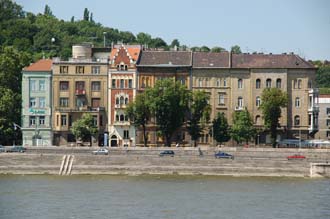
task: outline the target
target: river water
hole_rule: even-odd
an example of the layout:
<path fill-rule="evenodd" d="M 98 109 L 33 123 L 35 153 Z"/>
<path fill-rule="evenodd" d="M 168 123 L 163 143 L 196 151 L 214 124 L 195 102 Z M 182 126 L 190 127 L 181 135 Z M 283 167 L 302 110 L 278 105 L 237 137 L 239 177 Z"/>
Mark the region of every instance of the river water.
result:
<path fill-rule="evenodd" d="M 67 177 L 53 176 L 30 176 L 0 175 L 0 219 L 43 219 L 47 218 L 66 219 L 90 218 L 141 219 L 155 218 L 168 219 L 188 219 L 243 218 L 264 219 L 268 218 L 295 219 L 330 218 L 330 179 L 279 178 L 255 177 L 248 178 L 234 177 L 170 176 L 71 176 Z"/>

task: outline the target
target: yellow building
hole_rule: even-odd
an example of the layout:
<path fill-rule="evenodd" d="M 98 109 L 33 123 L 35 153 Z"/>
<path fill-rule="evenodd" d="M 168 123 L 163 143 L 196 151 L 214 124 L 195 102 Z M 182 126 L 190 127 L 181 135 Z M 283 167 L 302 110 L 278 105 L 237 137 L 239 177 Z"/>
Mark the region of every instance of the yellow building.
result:
<path fill-rule="evenodd" d="M 73 123 L 85 113 L 89 113 L 93 115 L 95 125 L 97 125 L 99 132 L 98 138 L 94 139 L 93 144 L 103 145 L 103 135 L 107 127 L 107 102 L 108 58 L 110 50 L 106 48 L 94 48 L 89 44 L 83 44 L 72 46 L 72 58 L 66 61 L 55 58 L 53 60 L 53 90 L 52 94 L 53 98 L 53 131 L 54 135 L 53 140 L 54 145 L 65 145 L 75 143 L 75 139 L 70 130 Z M 88 142 L 88 138 L 83 140 Z"/>

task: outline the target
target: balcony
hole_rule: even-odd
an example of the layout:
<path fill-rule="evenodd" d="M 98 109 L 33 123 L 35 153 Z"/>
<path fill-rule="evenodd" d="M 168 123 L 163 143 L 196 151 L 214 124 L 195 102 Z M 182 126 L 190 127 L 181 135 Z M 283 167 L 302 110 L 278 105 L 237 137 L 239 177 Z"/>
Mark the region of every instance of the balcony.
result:
<path fill-rule="evenodd" d="M 235 106 L 235 111 L 241 111 L 245 109 L 245 107 L 243 106 Z"/>
<path fill-rule="evenodd" d="M 311 113 L 319 113 L 319 106 L 312 106 L 308 108 L 308 112 Z"/>
<path fill-rule="evenodd" d="M 126 108 L 126 104 L 115 104 L 115 108 L 119 109 L 122 108 Z"/>
<path fill-rule="evenodd" d="M 310 125 L 308 129 L 310 134 L 314 134 L 315 133 L 318 131 L 318 125 L 313 124 L 315 125 Z"/>
<path fill-rule="evenodd" d="M 75 91 L 75 95 L 79 96 L 83 96 L 86 95 L 86 90 L 84 89 L 76 89 Z"/>
<path fill-rule="evenodd" d="M 72 108 L 64 107 L 57 107 L 56 106 L 55 111 L 60 112 L 103 112 L 105 111 L 105 107 L 97 107 L 93 108 L 90 106 L 81 106 L 79 107 Z"/>

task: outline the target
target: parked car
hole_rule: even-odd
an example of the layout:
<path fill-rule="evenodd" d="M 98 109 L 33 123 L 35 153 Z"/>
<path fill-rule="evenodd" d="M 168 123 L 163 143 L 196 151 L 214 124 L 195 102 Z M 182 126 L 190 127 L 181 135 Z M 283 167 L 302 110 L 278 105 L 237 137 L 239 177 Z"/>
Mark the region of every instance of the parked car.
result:
<path fill-rule="evenodd" d="M 1 145 L 0 146 L 0 153 L 3 152 L 5 152 L 5 147 Z"/>
<path fill-rule="evenodd" d="M 10 147 L 5 151 L 8 153 L 17 152 L 24 153 L 26 150 L 26 148 L 22 146 L 12 146 L 14 147 Z"/>
<path fill-rule="evenodd" d="M 297 160 L 305 159 L 307 158 L 303 155 L 295 154 L 293 155 L 291 155 L 287 157 L 288 160 L 292 160 L 299 159 Z"/>
<path fill-rule="evenodd" d="M 94 151 L 93 150 L 92 154 L 97 155 L 108 155 L 109 153 L 108 149 L 102 148 L 99 149 Z"/>
<path fill-rule="evenodd" d="M 174 151 L 170 150 L 167 150 L 160 152 L 159 156 L 161 157 L 165 156 L 169 156 L 173 157 L 175 155 Z"/>
<path fill-rule="evenodd" d="M 218 151 L 220 152 L 215 153 L 215 158 L 221 158 L 234 159 L 234 156 L 230 154 L 224 152 Z"/>

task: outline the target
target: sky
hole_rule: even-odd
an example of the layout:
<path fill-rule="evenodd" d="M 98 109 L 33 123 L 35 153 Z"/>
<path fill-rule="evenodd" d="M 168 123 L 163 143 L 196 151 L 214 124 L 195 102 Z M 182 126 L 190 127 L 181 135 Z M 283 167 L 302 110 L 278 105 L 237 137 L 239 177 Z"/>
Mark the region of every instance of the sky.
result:
<path fill-rule="evenodd" d="M 124 1 L 102 0 L 15 0 L 19 5 L 23 6 L 23 10 L 35 13 L 43 13 L 46 4 L 50 6 L 53 13 L 57 18 L 69 21 L 73 15 L 76 20 L 82 19 L 85 7 L 93 14 L 94 21 L 100 23 L 104 26 L 134 33 L 145 32 L 155 37 L 160 37 L 170 44 L 173 39 L 178 39 L 181 45 L 194 46 L 201 46 L 205 45 L 209 47 L 219 46 L 229 50 L 234 45 L 240 45 L 242 52 L 260 52 L 277 54 L 293 52 L 308 60 L 330 60 L 330 0 L 165 0 L 161 1 L 153 0 L 128 0 Z"/>

